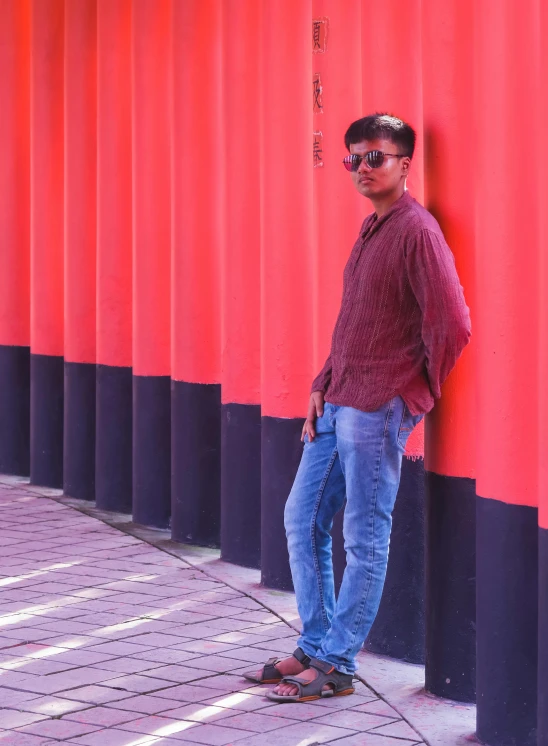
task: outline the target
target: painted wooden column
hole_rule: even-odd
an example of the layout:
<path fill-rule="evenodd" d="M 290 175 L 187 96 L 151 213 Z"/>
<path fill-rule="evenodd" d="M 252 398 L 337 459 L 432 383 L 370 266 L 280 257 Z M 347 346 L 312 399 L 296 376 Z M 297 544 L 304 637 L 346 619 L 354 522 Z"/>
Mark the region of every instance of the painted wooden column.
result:
<path fill-rule="evenodd" d="M 377 617 L 366 642 L 366 649 L 417 663 L 424 661 L 424 423 L 420 423 L 410 437 L 402 463 L 401 481 L 394 510 L 389 559 L 383 595 Z M 410 123 L 417 133 L 417 142 L 407 186 L 412 196 L 424 204 L 424 143 L 422 86 L 421 3 L 417 0 L 403 4 L 398 0 L 376 3 L 363 0 L 361 18 L 362 52 L 362 106 L 364 115 L 376 112 L 389 112 Z M 366 201 L 365 214 L 372 211 L 371 204 Z"/>
<path fill-rule="evenodd" d="M 30 0 L 1 0 L 0 5 L 0 122 L 0 141 L 3 145 L 0 151 L 0 473 L 28 475 L 30 468 L 29 420 L 30 414 L 30 141 Z"/>
<path fill-rule="evenodd" d="M 260 207 L 259 182 L 260 144 L 259 125 L 260 55 L 260 4 L 254 0 L 225 0 L 223 7 L 224 128 L 227 135 L 223 142 L 225 187 L 224 239 L 222 243 L 221 276 L 221 357 L 222 379 L 221 445 L 221 558 L 234 563 L 258 568 L 260 564 L 261 451 L 260 362 L 260 288 Z"/>
<path fill-rule="evenodd" d="M 129 513 L 132 509 L 132 149 L 131 122 L 131 22 L 132 0 L 97 0 L 97 281 L 97 332 L 95 483 L 96 503 L 98 508 Z"/>
<path fill-rule="evenodd" d="M 476 652 L 475 625 L 475 427 L 476 407 L 475 384 L 475 338 L 444 385 L 441 400 L 426 421 L 426 527 L 426 689 L 437 695 L 460 701 L 474 701 L 476 688 L 475 666 Z M 474 189 L 463 155 L 470 150 L 474 107 L 470 92 L 473 86 L 473 29 L 470 23 L 472 0 L 424 0 L 422 30 L 426 205 L 439 222 L 455 257 L 458 271 L 468 305 L 472 308 L 473 336 L 475 315 L 474 290 Z"/>
<path fill-rule="evenodd" d="M 30 421 L 31 483 L 58 488 L 63 486 L 63 399 L 64 377 L 63 347 L 64 343 L 63 257 L 64 225 L 64 0 L 33 0 L 31 7 L 31 280 L 30 324 L 31 328 L 31 408 Z"/>
<path fill-rule="evenodd" d="M 64 133 L 65 137 L 64 262 L 64 433 L 63 488 L 66 495 L 87 500 L 95 499 L 95 439 L 96 281 L 96 199 L 97 123 L 96 108 L 97 6 L 95 0 L 73 0 L 65 4 Z"/>
<path fill-rule="evenodd" d="M 539 43 L 539 2 L 517 4 L 513 0 L 474 2 L 475 39 L 476 119 L 470 152 L 473 156 L 473 182 L 476 186 L 476 262 L 478 298 L 476 319 L 477 401 L 476 436 L 477 480 L 477 733 L 480 740 L 492 746 L 538 746 L 536 735 L 537 717 L 538 594 L 537 518 L 539 412 L 536 399 L 540 386 L 546 386 L 539 378 L 538 218 L 539 210 L 538 177 L 544 178 L 536 149 L 544 134 L 539 128 L 537 82 Z"/>
<path fill-rule="evenodd" d="M 133 200 L 133 517 L 135 522 L 158 527 L 168 528 L 170 516 L 171 461 L 170 452 L 170 255 L 171 235 L 170 180 L 171 0 L 133 0 L 132 35 L 133 81 L 132 104 Z"/>
<path fill-rule="evenodd" d="M 220 0 L 191 0 L 183 3 L 174 2 L 172 34 L 173 54 L 173 116 L 172 135 L 173 149 L 172 172 L 173 195 L 172 306 L 172 536 L 175 541 L 218 546 L 220 537 L 221 396 L 220 345 L 220 267 L 226 142 L 233 135 L 224 129 L 221 105 L 221 79 L 222 35 Z"/>
<path fill-rule="evenodd" d="M 312 2 L 308 0 L 296 4 L 290 0 L 281 0 L 275 3 L 265 0 L 262 5 L 261 133 L 261 353 L 262 452 L 261 559 L 262 582 L 269 587 L 290 588 L 291 584 L 283 517 L 284 509 L 302 453 L 300 436 L 313 378 L 312 308 L 307 299 L 307 289 L 312 289 L 313 143 L 313 119 L 311 101 L 312 61 Z"/>

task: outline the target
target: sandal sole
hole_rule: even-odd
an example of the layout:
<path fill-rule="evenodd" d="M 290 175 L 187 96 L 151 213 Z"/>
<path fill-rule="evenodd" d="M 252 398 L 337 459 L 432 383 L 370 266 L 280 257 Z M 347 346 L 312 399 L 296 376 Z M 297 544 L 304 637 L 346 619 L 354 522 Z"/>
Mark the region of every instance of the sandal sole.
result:
<path fill-rule="evenodd" d="M 355 693 L 355 689 L 354 688 L 327 695 L 315 695 L 306 697 L 298 698 L 294 696 L 287 696 L 271 694 L 272 693 L 267 694 L 267 698 L 274 702 L 299 703 L 314 701 L 319 699 L 351 695 Z"/>

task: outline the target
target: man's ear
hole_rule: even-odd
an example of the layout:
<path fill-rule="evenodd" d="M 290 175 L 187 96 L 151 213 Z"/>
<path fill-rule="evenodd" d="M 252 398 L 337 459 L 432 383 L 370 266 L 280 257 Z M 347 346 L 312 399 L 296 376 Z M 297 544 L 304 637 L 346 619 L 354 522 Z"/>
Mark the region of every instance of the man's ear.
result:
<path fill-rule="evenodd" d="M 402 167 L 402 172 L 406 177 L 409 173 L 411 163 L 411 159 L 408 157 L 404 157 L 406 158 L 401 159 Z"/>

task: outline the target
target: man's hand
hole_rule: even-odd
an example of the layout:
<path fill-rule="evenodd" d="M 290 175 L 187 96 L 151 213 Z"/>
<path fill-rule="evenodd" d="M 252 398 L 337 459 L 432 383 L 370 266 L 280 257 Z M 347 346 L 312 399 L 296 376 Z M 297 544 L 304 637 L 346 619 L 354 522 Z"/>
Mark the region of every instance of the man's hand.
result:
<path fill-rule="evenodd" d="M 315 427 L 316 418 L 323 416 L 324 408 L 324 391 L 316 391 L 311 393 L 307 416 L 303 429 L 301 439 L 304 442 L 305 435 L 307 434 L 310 441 L 314 440 L 316 434 Z"/>

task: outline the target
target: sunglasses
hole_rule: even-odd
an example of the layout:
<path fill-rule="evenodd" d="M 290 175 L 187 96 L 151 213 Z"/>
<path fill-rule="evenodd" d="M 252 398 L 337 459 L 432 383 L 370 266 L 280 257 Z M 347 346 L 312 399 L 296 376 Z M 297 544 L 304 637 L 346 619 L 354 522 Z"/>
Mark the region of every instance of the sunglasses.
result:
<path fill-rule="evenodd" d="M 379 168 L 383 165 L 385 158 L 390 157 L 395 157 L 399 158 L 406 157 L 403 155 L 386 153 L 379 150 L 372 150 L 363 155 L 351 154 L 345 157 L 342 162 L 347 171 L 357 172 L 363 159 L 370 169 Z"/>

